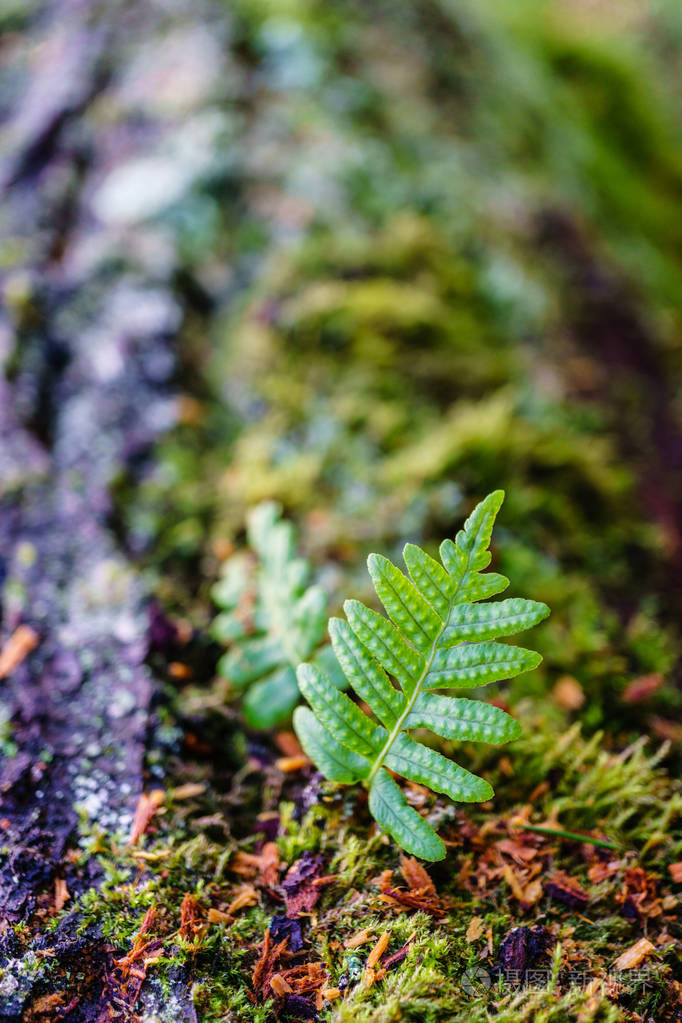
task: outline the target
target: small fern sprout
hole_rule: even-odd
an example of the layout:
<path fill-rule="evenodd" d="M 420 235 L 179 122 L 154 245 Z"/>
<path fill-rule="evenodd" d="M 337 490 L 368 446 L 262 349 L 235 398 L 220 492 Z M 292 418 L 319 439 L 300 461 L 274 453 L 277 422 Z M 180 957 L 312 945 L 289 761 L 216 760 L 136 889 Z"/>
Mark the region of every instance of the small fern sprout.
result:
<path fill-rule="evenodd" d="M 247 535 L 250 551 L 239 551 L 226 561 L 220 578 L 212 590 L 213 599 L 222 610 L 212 622 L 212 636 L 229 648 L 217 665 L 218 674 L 228 680 L 234 692 L 243 693 L 242 710 L 247 724 L 256 729 L 267 729 L 287 722 L 300 696 L 296 678 L 296 667 L 303 660 L 312 660 L 342 687 L 347 684 L 330 647 L 325 641 L 327 618 L 327 597 L 321 586 L 309 583 L 312 566 L 297 554 L 294 526 L 281 517 L 281 508 L 275 502 L 263 502 L 255 507 L 248 516 Z"/>
<path fill-rule="evenodd" d="M 329 626 L 333 650 L 354 692 L 372 711 L 369 717 L 314 664 L 300 664 L 297 674 L 299 687 L 310 707 L 299 706 L 294 713 L 294 727 L 305 752 L 328 779 L 344 784 L 363 783 L 369 791 L 369 808 L 376 821 L 406 851 L 427 860 L 442 860 L 446 850 L 442 839 L 407 801 L 391 772 L 462 802 L 486 801 L 494 795 L 490 784 L 409 735 L 413 729 L 427 729 L 444 739 L 505 743 L 520 735 L 520 725 L 500 708 L 480 701 L 441 695 L 444 690 L 475 688 L 534 669 L 542 659 L 535 651 L 495 641 L 536 625 L 550 613 L 546 604 L 519 598 L 482 603 L 507 588 L 509 581 L 498 573 L 483 571 L 491 561 L 489 546 L 494 522 L 505 494 L 498 489 L 477 505 L 454 541 L 446 540 L 440 546 L 441 564 L 416 545 L 406 544 L 403 554 L 409 577 L 385 558 L 373 553 L 368 560 L 369 571 L 388 618 L 351 599 L 343 605 L 347 621 L 332 617 Z"/>

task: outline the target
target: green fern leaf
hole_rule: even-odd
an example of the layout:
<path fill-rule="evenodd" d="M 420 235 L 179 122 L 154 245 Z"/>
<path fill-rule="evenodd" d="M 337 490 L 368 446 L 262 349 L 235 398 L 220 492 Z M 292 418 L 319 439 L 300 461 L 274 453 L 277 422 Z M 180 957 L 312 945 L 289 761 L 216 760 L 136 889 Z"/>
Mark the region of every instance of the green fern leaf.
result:
<path fill-rule="evenodd" d="M 214 638 L 229 648 L 218 664 L 218 673 L 227 679 L 235 692 L 244 692 L 242 707 L 246 722 L 254 728 L 266 729 L 287 721 L 300 697 L 295 668 L 302 661 L 313 659 L 341 688 L 348 684 L 329 646 L 322 646 L 327 624 L 327 598 L 321 587 L 309 584 L 310 565 L 297 555 L 294 530 L 291 523 L 282 520 L 279 506 L 269 501 L 256 507 L 249 516 L 247 536 L 252 553 L 239 552 L 226 561 L 221 578 L 212 589 L 213 599 L 223 610 L 214 620 L 212 630 Z"/>
<path fill-rule="evenodd" d="M 416 810 L 409 806 L 402 791 L 385 770 L 380 768 L 373 780 L 369 793 L 369 809 L 375 819 L 383 829 L 391 835 L 400 846 L 408 852 L 424 859 L 433 861 L 443 859 L 446 853 L 445 845 L 438 835 Z"/>
<path fill-rule="evenodd" d="M 356 782 L 367 776 L 371 767 L 370 762 L 361 756 L 347 749 L 331 738 L 325 728 L 307 707 L 299 706 L 294 712 L 293 721 L 297 734 L 306 736 L 306 750 L 325 776 L 331 780 L 347 784 Z"/>
<path fill-rule="evenodd" d="M 347 621 L 332 619 L 329 626 L 334 654 L 354 692 L 370 709 L 367 715 L 315 665 L 300 664 L 297 674 L 299 688 L 310 706 L 297 708 L 293 723 L 304 750 L 329 779 L 347 784 L 360 781 L 369 789 L 369 809 L 378 823 L 407 851 L 428 860 L 442 859 L 446 847 L 428 823 L 410 806 L 389 771 L 462 802 L 487 801 L 494 793 L 489 784 L 407 733 L 422 727 L 445 739 L 503 743 L 518 737 L 520 725 L 500 708 L 478 701 L 441 695 L 436 691 L 457 688 L 475 688 L 531 670 L 542 660 L 536 652 L 496 641 L 540 623 L 550 612 L 545 604 L 518 598 L 479 604 L 508 587 L 508 579 L 494 572 L 483 573 L 491 561 L 489 546 L 494 522 L 505 494 L 496 490 L 476 507 L 454 541 L 445 540 L 440 548 L 441 564 L 412 543 L 403 550 L 409 577 L 383 556 L 371 554 L 367 566 L 388 618 L 352 599 L 344 604 Z"/>

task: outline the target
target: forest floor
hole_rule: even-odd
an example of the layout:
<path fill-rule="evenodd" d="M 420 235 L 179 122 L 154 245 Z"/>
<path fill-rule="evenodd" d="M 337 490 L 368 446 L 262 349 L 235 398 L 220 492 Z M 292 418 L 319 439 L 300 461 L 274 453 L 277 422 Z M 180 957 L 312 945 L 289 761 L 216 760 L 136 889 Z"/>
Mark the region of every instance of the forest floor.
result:
<path fill-rule="evenodd" d="M 682 607 L 682 142 L 679 119 L 681 21 L 676 3 L 609 18 L 610 5 L 421 1 L 402 7 L 376 0 L 244 0 L 190 4 L 13 0 L 0 11 L 1 324 L 0 328 L 0 1023 L 324 1020 L 352 1023 L 682 1020 L 680 622 Z M 432 549 L 457 530 L 477 499 L 499 486 L 506 491 L 493 560 L 518 592 L 551 605 L 552 616 L 532 633 L 544 665 L 494 693 L 523 725 L 523 736 L 501 751 L 464 744 L 456 755 L 494 785 L 491 803 L 464 807 L 408 784 L 407 799 L 439 828 L 449 854 L 432 866 L 403 855 L 371 821 L 363 791 L 326 784 L 302 753 L 287 721 L 260 732 L 246 724 L 234 684 L 220 676 L 212 589 L 231 556 L 246 550 L 245 516 L 261 500 L 276 499 L 297 528 L 297 543 L 335 614 L 346 596 L 372 601 L 364 561 L 372 549 L 398 560 L 406 539 Z"/>

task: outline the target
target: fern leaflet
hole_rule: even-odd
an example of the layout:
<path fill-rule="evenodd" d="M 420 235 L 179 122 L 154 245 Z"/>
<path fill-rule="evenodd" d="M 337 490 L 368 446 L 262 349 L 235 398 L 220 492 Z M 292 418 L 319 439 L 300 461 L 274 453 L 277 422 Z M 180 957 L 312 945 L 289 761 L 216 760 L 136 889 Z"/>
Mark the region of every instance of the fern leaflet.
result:
<path fill-rule="evenodd" d="M 323 589 L 317 585 L 309 586 L 310 565 L 297 555 L 294 530 L 290 522 L 282 520 L 279 506 L 273 502 L 264 502 L 253 509 L 248 517 L 247 536 L 252 553 L 239 551 L 225 562 L 221 578 L 212 589 L 213 600 L 224 610 L 213 620 L 212 631 L 213 637 L 230 648 L 218 663 L 218 673 L 229 681 L 235 692 L 245 691 L 242 707 L 245 719 L 253 728 L 266 729 L 287 720 L 300 696 L 296 679 L 296 665 L 311 657 L 343 687 L 346 683 L 329 645 L 321 646 L 327 625 L 327 600 Z"/>
<path fill-rule="evenodd" d="M 542 657 L 533 651 L 496 641 L 537 624 L 550 613 L 545 604 L 518 598 L 478 603 L 503 591 L 510 584 L 503 575 L 483 571 L 491 561 L 489 546 L 494 520 L 505 496 L 496 490 L 476 507 L 454 541 L 445 540 L 440 548 L 441 564 L 412 543 L 405 546 L 404 557 L 409 577 L 381 555 L 371 554 L 367 566 L 388 619 L 355 600 L 345 602 L 346 621 L 332 617 L 329 627 L 334 652 L 354 692 L 372 711 L 369 717 L 313 663 L 298 666 L 298 686 L 310 706 L 296 709 L 293 723 L 305 751 L 328 779 L 347 784 L 361 781 L 369 790 L 369 809 L 377 821 L 406 851 L 432 861 L 445 857 L 445 847 L 440 837 L 407 801 L 389 771 L 461 802 L 487 801 L 494 794 L 490 784 L 409 735 L 412 729 L 426 728 L 442 738 L 502 743 L 518 737 L 520 725 L 502 709 L 479 701 L 442 695 L 437 691 L 472 688 L 512 677 L 536 667 Z"/>

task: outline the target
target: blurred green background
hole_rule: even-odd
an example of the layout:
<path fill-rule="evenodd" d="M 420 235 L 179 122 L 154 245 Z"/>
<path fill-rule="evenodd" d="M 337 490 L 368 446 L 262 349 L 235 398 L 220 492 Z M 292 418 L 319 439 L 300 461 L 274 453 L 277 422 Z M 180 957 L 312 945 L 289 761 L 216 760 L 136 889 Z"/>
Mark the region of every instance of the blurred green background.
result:
<path fill-rule="evenodd" d="M 167 439 L 153 474 L 120 481 L 119 498 L 127 529 L 152 570 L 163 603 L 203 624 L 211 613 L 207 592 L 230 542 L 241 544 L 247 507 L 273 497 L 301 527 L 303 550 L 315 560 L 335 607 L 343 594 L 369 598 L 363 556 L 373 548 L 397 559 L 405 539 L 432 547 L 456 529 L 475 501 L 497 486 L 508 492 L 497 535 L 497 566 L 512 579 L 512 591 L 550 603 L 554 615 L 532 640 L 545 656 L 543 669 L 516 683 L 513 696 L 534 695 L 551 714 L 581 718 L 588 729 L 642 730 L 680 744 L 678 674 L 682 492 L 681 357 L 682 321 L 682 143 L 680 129 L 682 10 L 677 3 L 415 1 L 411 3 L 245 0 L 206 9 L 204 23 L 175 27 L 182 51 L 192 31 L 197 53 L 179 79 L 198 95 L 190 117 L 153 92 L 156 115 L 176 118 L 186 142 L 211 123 L 199 171 L 137 218 L 172 239 L 176 255 L 174 280 L 186 312 L 181 342 L 181 424 Z M 101 216 L 119 217 L 123 179 L 98 197 Z"/>

